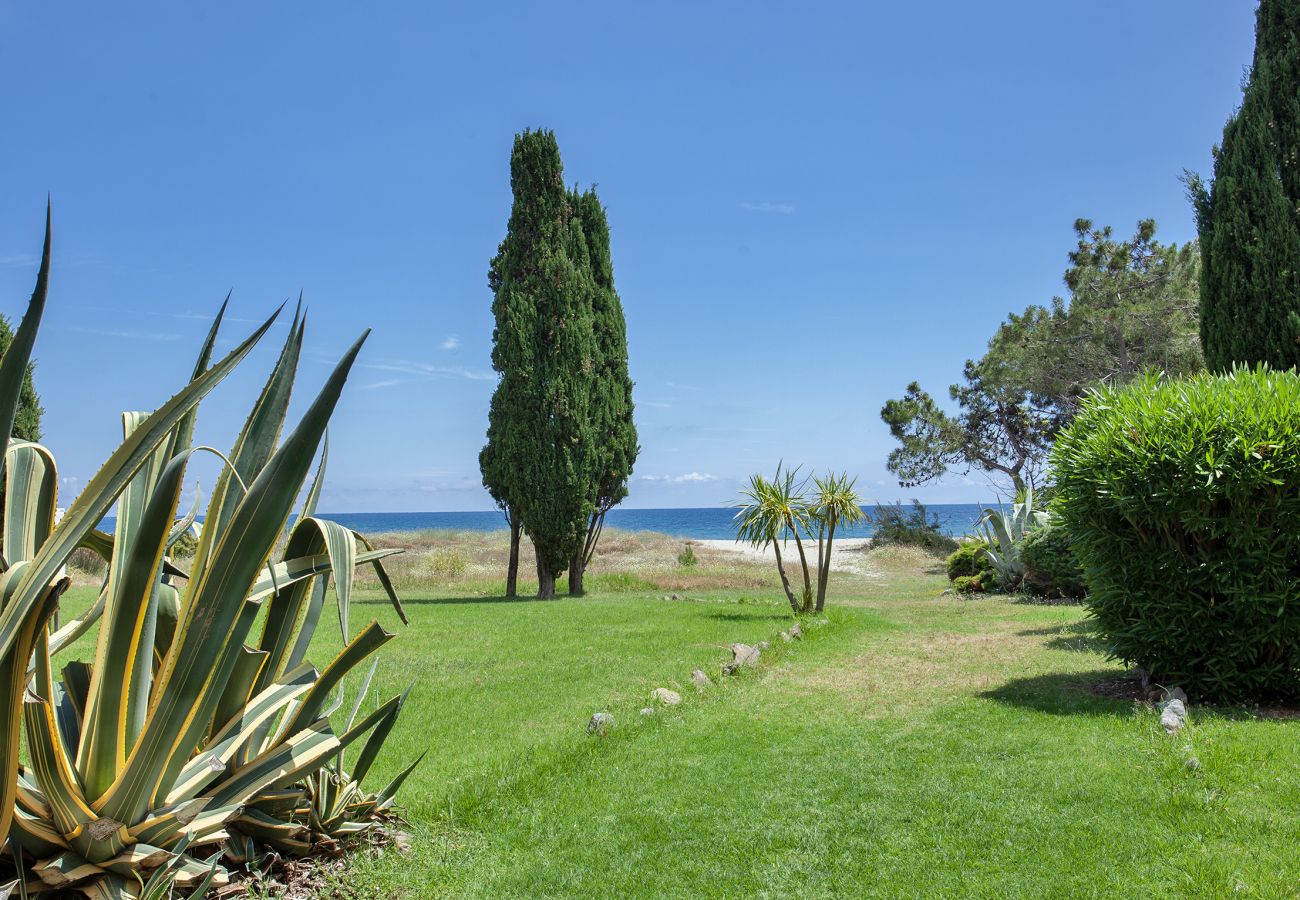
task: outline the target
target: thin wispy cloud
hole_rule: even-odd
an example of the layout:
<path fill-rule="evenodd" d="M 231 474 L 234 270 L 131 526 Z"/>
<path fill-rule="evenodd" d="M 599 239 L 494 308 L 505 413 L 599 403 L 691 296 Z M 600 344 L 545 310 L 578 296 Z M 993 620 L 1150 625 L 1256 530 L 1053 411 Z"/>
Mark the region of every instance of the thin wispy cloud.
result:
<path fill-rule="evenodd" d="M 215 312 L 213 313 L 173 313 L 167 314 L 172 318 L 184 320 L 193 320 L 210 322 L 215 319 Z M 223 322 L 228 322 L 260 324 L 265 320 L 261 319 L 234 316 L 227 314 L 223 316 Z"/>
<path fill-rule="evenodd" d="M 717 476 L 696 471 L 679 475 L 647 475 L 637 476 L 639 481 L 678 484 L 712 482 L 718 480 Z"/>
<path fill-rule="evenodd" d="M 741 202 L 738 207 L 748 211 L 763 213 L 771 213 L 783 215 L 792 215 L 795 211 L 795 206 L 791 204 L 766 201 L 760 202 Z"/>
<path fill-rule="evenodd" d="M 358 367 L 401 374 L 429 377 L 457 378 L 476 381 L 494 381 L 497 376 L 492 372 L 472 369 L 457 365 L 444 365 L 402 360 L 388 360 L 375 362 L 357 363 Z"/>
<path fill-rule="evenodd" d="M 183 336 L 173 333 L 140 331 L 127 329 L 103 328 L 92 328 L 73 326 L 67 330 L 74 332 L 104 337 L 132 340 L 155 341 L 173 341 L 178 340 Z"/>
<path fill-rule="evenodd" d="M 10 255 L 0 256 L 0 268 L 25 267 L 35 266 L 39 260 L 31 254 L 14 254 Z"/>
<path fill-rule="evenodd" d="M 459 335 L 454 334 L 450 334 L 439 345 L 442 350 L 447 351 L 454 351 L 460 347 L 461 341 Z"/>
<path fill-rule="evenodd" d="M 361 386 L 365 390 L 371 390 L 382 389 L 397 386 L 405 383 L 403 379 L 386 379 Z"/>

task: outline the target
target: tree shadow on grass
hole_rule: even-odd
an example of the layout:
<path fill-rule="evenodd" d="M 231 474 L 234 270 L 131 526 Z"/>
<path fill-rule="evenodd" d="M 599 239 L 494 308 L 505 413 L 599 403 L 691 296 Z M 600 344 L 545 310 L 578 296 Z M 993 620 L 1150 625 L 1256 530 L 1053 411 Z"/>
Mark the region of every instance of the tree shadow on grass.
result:
<path fill-rule="evenodd" d="M 1117 668 L 1080 672 L 1056 673 L 1012 680 L 997 688 L 984 692 L 980 696 L 1001 703 L 1058 715 L 1123 716 L 1129 715 L 1135 701 L 1098 694 L 1095 689 L 1124 679 L 1126 672 Z"/>
<path fill-rule="evenodd" d="M 514 597 L 496 596 L 438 597 L 401 596 L 402 606 L 437 605 L 491 604 L 538 603 L 550 603 L 556 600 L 571 599 L 563 594 L 549 600 L 542 600 L 532 595 L 523 595 Z M 389 599 L 382 597 L 380 598 L 367 598 L 359 602 L 389 605 Z"/>
<path fill-rule="evenodd" d="M 1093 653 L 1105 655 L 1108 651 L 1108 646 L 1096 632 L 1095 623 L 1085 620 L 1064 625 L 1030 629 L 1018 632 L 1019 636 L 1043 636 L 1052 638 L 1044 642 L 1044 646 L 1052 649 Z"/>
<path fill-rule="evenodd" d="M 790 615 L 773 612 L 753 613 L 718 610 L 711 610 L 704 615 L 708 618 L 727 621 L 762 621 L 766 620 L 786 622 L 791 622 L 795 621 Z"/>

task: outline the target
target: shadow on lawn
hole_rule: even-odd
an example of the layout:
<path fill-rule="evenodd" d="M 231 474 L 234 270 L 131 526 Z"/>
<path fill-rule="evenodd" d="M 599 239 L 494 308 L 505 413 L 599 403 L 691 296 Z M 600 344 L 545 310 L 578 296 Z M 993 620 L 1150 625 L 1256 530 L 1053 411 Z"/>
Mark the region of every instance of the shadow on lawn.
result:
<path fill-rule="evenodd" d="M 1094 692 L 1095 686 L 1113 683 L 1125 676 L 1123 670 L 1114 668 L 1082 672 L 1057 673 L 1011 680 L 1000 687 L 984 692 L 980 696 L 1001 703 L 1059 715 L 1091 715 L 1116 717 L 1130 715 L 1134 701 L 1100 695 Z"/>
<path fill-rule="evenodd" d="M 792 615 L 773 612 L 769 613 L 751 613 L 711 610 L 704 615 L 709 618 L 726 621 L 761 621 L 768 620 L 772 621 L 791 622 L 795 621 Z"/>
<path fill-rule="evenodd" d="M 1044 636 L 1052 638 L 1043 645 L 1052 649 L 1092 653 L 1105 655 L 1108 649 L 1106 643 L 1097 635 L 1094 623 L 1086 620 L 1061 626 L 1052 626 L 1026 630 L 1017 633 L 1021 636 Z"/>
<path fill-rule="evenodd" d="M 520 595 L 515 597 L 495 596 L 437 597 L 410 596 L 402 595 L 401 599 L 403 606 L 436 605 L 492 604 L 534 603 L 549 603 L 559 600 L 570 599 L 567 594 L 561 594 L 550 600 L 541 600 L 533 595 Z M 357 602 L 390 605 L 386 597 L 366 598 Z"/>

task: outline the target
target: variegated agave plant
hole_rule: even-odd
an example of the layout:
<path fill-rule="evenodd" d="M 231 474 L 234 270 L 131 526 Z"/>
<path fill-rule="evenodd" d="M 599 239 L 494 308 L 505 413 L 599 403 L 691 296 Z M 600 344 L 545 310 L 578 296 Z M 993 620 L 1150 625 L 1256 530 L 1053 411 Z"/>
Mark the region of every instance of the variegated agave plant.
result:
<path fill-rule="evenodd" d="M 289 518 L 364 335 L 345 355 L 292 433 L 280 440 L 303 337 L 303 320 L 296 316 L 285 346 L 217 481 L 188 573 L 166 560 L 166 548 L 177 533 L 176 517 L 198 404 L 244 358 L 272 325 L 275 315 L 223 359 L 210 363 L 221 315 L 217 317 L 188 385 L 153 413 L 126 415 L 125 439 L 56 524 L 56 470 L 51 452 L 37 444 L 7 441 L 0 592 L 0 704 L 5 716 L 0 744 L 0 836 L 8 835 L 5 853 L 26 890 L 73 889 L 95 898 L 164 897 L 175 887 L 205 889 L 226 879 L 218 860 L 236 816 L 286 792 L 306 796 L 311 784 L 351 743 L 377 731 L 374 719 L 400 699 L 339 732 L 330 726 L 329 713 L 345 675 L 392 637 L 372 621 L 320 672 L 305 659 L 326 598 L 326 581 L 332 574 L 345 638 L 354 566 L 371 562 L 401 613 L 379 561 L 392 551 L 358 549 L 357 535 L 313 515 L 325 461 L 292 528 Z M 48 216 L 44 252 L 32 301 L 0 366 L 0 434 L 9 435 L 25 370 L 44 306 L 51 258 Z M 52 633 L 48 625 L 69 582 L 62 572 L 72 551 L 88 545 L 110 561 L 102 592 L 90 610 Z M 51 656 L 91 629 L 98 629 L 94 662 L 70 661 L 56 675 Z M 108 536 L 95 527 L 120 499 L 116 531 Z M 273 562 L 273 549 L 287 529 L 286 550 Z M 26 733 L 27 761 L 20 760 L 19 731 Z"/>
<path fill-rule="evenodd" d="M 1030 533 L 1047 524 L 1050 519 L 1050 513 L 1034 510 L 1034 494 L 1031 486 L 1022 502 L 1014 504 L 1009 515 L 998 509 L 986 508 L 978 523 L 984 531 L 982 550 L 994 566 L 1000 586 L 1008 590 L 1013 590 L 1019 587 L 1025 575 L 1025 566 L 1021 553 L 1024 538 Z"/>

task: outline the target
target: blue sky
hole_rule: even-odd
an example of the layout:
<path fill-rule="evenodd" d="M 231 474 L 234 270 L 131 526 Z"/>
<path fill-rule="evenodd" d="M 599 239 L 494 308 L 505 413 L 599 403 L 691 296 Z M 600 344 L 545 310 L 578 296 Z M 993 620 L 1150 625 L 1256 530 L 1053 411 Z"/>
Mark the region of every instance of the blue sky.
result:
<path fill-rule="evenodd" d="M 0 3 L 0 312 L 19 314 L 32 286 L 46 192 L 55 202 L 56 258 L 49 311 L 37 348 L 47 436 L 69 492 L 83 484 L 119 439 L 118 410 L 155 408 L 185 380 L 210 316 L 230 289 L 232 342 L 283 300 L 303 291 L 310 317 L 299 404 L 361 329 L 374 329 L 332 428 L 331 478 L 322 508 L 333 511 L 490 509 L 476 470 L 492 385 L 487 262 L 503 235 L 510 204 L 508 161 L 513 134 L 529 125 L 555 129 L 570 183 L 596 184 L 610 214 L 617 285 L 625 305 L 642 449 L 628 506 L 699 506 L 730 502 L 742 477 L 783 460 L 856 472 L 868 498 L 966 502 L 990 496 L 979 475 L 906 491 L 883 468 L 892 443 L 877 411 L 914 378 L 939 395 L 1009 312 L 1058 294 L 1075 218 L 1083 215 L 1127 233 L 1140 217 L 1156 217 L 1163 240 L 1187 241 L 1195 230 L 1178 176 L 1185 167 L 1205 172 L 1252 53 L 1254 3 L 1214 0 L 940 3 L 557 3 Z M 271 363 L 285 325 L 204 406 L 199 438 L 227 448 Z"/>

